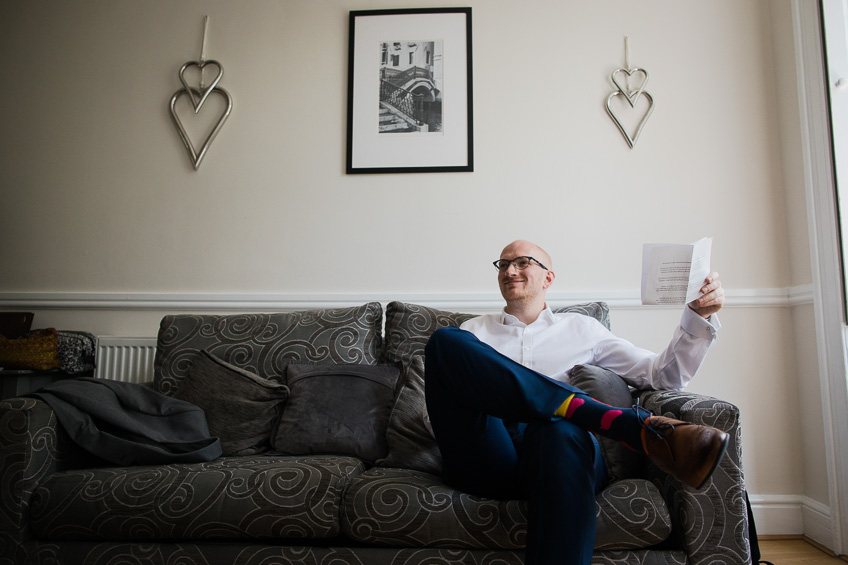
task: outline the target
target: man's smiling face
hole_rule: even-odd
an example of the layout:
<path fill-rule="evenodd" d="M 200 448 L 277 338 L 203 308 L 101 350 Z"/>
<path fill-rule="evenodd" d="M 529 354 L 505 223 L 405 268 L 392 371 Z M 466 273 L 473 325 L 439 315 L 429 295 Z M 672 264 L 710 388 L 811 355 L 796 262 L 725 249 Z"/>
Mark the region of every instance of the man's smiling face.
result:
<path fill-rule="evenodd" d="M 553 281 L 553 272 L 543 268 L 537 263 L 531 261 L 527 268 L 520 270 L 513 264 L 506 270 L 498 273 L 498 280 L 501 293 L 508 304 L 515 303 L 530 303 L 537 300 L 544 302 L 544 297 L 547 289 Z M 500 258 L 510 260 L 524 256 L 534 257 L 547 266 L 551 265 L 550 260 L 546 252 L 534 244 L 526 241 L 516 241 L 507 246 L 501 253 Z"/>

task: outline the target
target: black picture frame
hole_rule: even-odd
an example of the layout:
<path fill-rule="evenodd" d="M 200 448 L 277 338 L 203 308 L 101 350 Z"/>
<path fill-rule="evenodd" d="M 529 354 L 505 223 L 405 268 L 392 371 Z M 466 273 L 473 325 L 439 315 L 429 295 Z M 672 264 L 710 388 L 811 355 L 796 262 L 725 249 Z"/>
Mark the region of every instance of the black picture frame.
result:
<path fill-rule="evenodd" d="M 346 174 L 450 172 L 473 172 L 472 20 L 470 7 L 350 11 L 349 48 Z"/>

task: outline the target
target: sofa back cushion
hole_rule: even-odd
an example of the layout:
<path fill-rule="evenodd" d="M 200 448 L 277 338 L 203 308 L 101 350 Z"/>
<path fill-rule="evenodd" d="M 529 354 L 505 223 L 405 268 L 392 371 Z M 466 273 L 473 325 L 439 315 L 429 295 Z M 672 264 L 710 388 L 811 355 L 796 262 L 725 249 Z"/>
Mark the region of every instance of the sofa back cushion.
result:
<path fill-rule="evenodd" d="M 285 313 L 218 315 L 169 315 L 164 317 L 160 325 L 154 367 L 154 383 L 156 390 L 169 395 L 175 394 L 199 352 L 205 350 L 224 361 L 275 382 L 284 382 L 285 368 L 289 362 L 372 364 L 377 362 L 381 347 L 382 307 L 377 301 L 357 307 L 321 309 Z"/>
<path fill-rule="evenodd" d="M 458 326 L 467 320 L 476 317 L 472 314 L 451 312 L 423 306 L 394 301 L 387 304 L 386 311 L 385 346 L 382 357 L 383 362 L 388 363 L 398 362 L 409 363 L 415 355 L 423 355 L 425 346 L 430 336 L 438 329 L 443 327 Z"/>
<path fill-rule="evenodd" d="M 610 321 L 608 305 L 604 302 L 596 301 L 554 308 L 552 308 L 552 313 L 564 313 L 568 312 L 579 313 L 596 319 L 608 329 L 610 329 Z"/>

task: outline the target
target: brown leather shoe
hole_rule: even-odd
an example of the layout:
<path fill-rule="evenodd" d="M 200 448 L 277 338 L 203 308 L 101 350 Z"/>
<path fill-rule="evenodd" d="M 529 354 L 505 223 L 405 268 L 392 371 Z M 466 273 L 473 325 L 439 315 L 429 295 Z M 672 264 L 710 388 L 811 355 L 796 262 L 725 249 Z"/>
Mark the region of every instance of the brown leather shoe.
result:
<path fill-rule="evenodd" d="M 644 420 L 644 427 L 641 433 L 644 451 L 656 466 L 693 488 L 701 488 L 720 463 L 726 451 L 729 440 L 728 434 L 712 427 L 693 424 L 660 416 L 651 416 Z"/>

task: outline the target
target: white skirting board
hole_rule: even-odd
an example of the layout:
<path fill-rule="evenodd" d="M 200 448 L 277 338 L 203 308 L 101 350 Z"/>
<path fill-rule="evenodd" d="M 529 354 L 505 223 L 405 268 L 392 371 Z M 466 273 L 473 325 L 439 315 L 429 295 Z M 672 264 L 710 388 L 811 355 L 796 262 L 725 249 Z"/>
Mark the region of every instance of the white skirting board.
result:
<path fill-rule="evenodd" d="M 831 510 L 829 506 L 804 496 L 786 495 L 757 495 L 749 494 L 751 504 L 758 535 L 802 535 L 828 548 L 833 548 L 833 530 Z"/>

